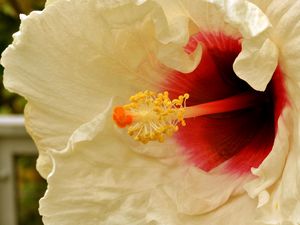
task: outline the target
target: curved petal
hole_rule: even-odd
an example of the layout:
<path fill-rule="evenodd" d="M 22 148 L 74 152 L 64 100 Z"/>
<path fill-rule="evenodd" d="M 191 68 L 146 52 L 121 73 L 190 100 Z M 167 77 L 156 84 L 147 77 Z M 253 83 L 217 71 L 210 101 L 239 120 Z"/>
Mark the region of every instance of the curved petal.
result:
<path fill-rule="evenodd" d="M 17 92 L 25 97 L 29 103 L 26 110 L 27 128 L 29 132 L 33 137 L 41 153 L 38 166 L 41 173 L 45 176 L 51 168 L 48 156 L 44 154 L 50 149 L 63 149 L 73 131 L 83 124 L 96 116 L 110 100 L 111 96 L 117 96 L 121 100 L 142 89 L 155 89 L 155 85 L 163 78 L 164 72 L 163 66 L 158 61 L 157 56 L 164 64 L 164 57 L 170 61 L 165 63 L 170 65 L 175 56 L 182 60 L 183 70 L 192 70 L 201 53 L 196 53 L 197 57 L 189 56 L 182 48 L 188 39 L 187 19 L 182 18 L 181 26 L 176 28 L 174 23 L 168 23 L 159 5 L 151 1 L 141 4 L 137 4 L 133 1 L 66 1 L 62 0 L 49 5 L 44 11 L 31 13 L 28 17 L 22 17 L 21 31 L 14 35 L 14 42 L 3 54 L 1 63 L 5 66 L 4 84 L 9 90 Z"/>
<path fill-rule="evenodd" d="M 54 166 L 48 177 L 48 189 L 44 197 L 40 202 L 40 212 L 43 216 L 43 220 L 46 225 L 63 224 L 123 224 L 150 224 L 154 221 L 158 224 L 170 225 L 179 224 L 208 224 L 203 222 L 208 218 L 212 219 L 215 213 L 224 216 L 233 210 L 236 199 L 231 196 L 242 194 L 241 185 L 244 181 L 235 177 L 219 176 L 202 172 L 198 169 L 190 167 L 184 163 L 182 159 L 161 161 L 151 157 L 135 153 L 123 143 L 122 135 L 110 122 L 111 105 L 107 105 L 106 110 L 91 121 L 78 128 L 69 140 L 67 148 L 62 151 L 50 151 Z M 238 224 L 239 219 L 232 217 L 231 224 Z M 252 200 L 248 199 L 250 208 L 253 204 Z M 161 145 L 162 150 L 169 146 Z M 247 215 L 248 219 L 252 221 L 252 216 Z M 177 145 L 172 147 L 176 152 Z M 223 224 L 220 220 L 215 224 Z M 169 207 L 162 207 L 167 203 Z M 228 205 L 223 203 L 230 201 Z"/>
<path fill-rule="evenodd" d="M 242 51 L 236 59 L 234 65 L 234 70 L 237 76 L 245 81 L 256 90 L 264 91 L 272 77 L 277 65 L 278 57 L 278 51 L 276 46 L 268 37 L 267 33 L 271 25 L 267 17 L 257 6 L 250 2 L 245 0 L 227 0 L 221 1 L 209 0 L 201 1 L 181 0 L 188 13 L 192 19 L 199 28 L 200 32 L 210 31 L 221 32 L 227 35 L 236 36 L 242 36 Z"/>
<path fill-rule="evenodd" d="M 267 39 L 265 33 L 259 36 L 248 40 L 244 40 L 242 44 L 242 52 L 238 56 L 235 61 L 233 65 L 234 70 L 238 77 L 245 81 L 256 90 L 265 91 L 268 84 L 272 78 L 274 72 L 278 64 L 278 58 L 279 54 L 277 46 L 269 39 Z"/>
<path fill-rule="evenodd" d="M 279 140 L 272 153 L 258 169 L 253 170 L 253 173 L 259 177 L 245 186 L 250 196 L 255 197 L 257 196 L 259 200 L 259 204 L 258 219 L 267 224 L 273 223 L 278 224 L 287 223 L 296 224 L 300 223 L 299 210 L 299 192 L 300 194 L 299 185 L 299 121 L 290 118 L 289 122 L 287 118 L 284 122 L 288 124 L 289 130 L 294 130 L 294 134 L 288 136 L 292 145 L 288 146 L 287 141 L 282 140 L 282 137 L 278 137 Z M 288 130 L 283 129 L 283 132 L 290 133 Z M 289 147 L 289 151 L 287 156 L 286 148 Z M 296 127 L 293 127 L 293 123 L 295 123 Z M 287 145 L 285 146 L 279 146 L 281 145 Z"/>
<path fill-rule="evenodd" d="M 251 172 L 258 177 L 244 186 L 248 192 L 249 196 L 253 198 L 258 197 L 259 217 L 260 220 L 268 224 L 272 222 L 278 224 L 285 222 L 292 222 L 292 224 L 296 224 L 300 222 L 299 212 L 299 195 L 300 191 L 299 186 L 299 174 L 300 168 L 298 164 L 300 154 L 299 153 L 299 116 L 299 111 L 291 108 L 286 108 L 278 122 L 278 131 L 272 151 L 260 166 Z M 299 100 L 299 96 L 295 98 Z"/>
<path fill-rule="evenodd" d="M 265 11 L 271 22 L 273 27 L 270 31 L 270 36 L 280 50 L 279 63 L 285 75 L 285 81 L 291 108 L 285 110 L 279 122 L 278 135 L 272 152 L 265 160 L 260 167 L 252 171 L 259 177 L 245 186 L 251 197 L 257 197 L 260 201 L 259 219 L 268 224 L 300 224 L 300 216 L 299 195 L 300 191 L 299 180 L 299 173 L 300 169 L 299 164 L 299 137 L 300 123 L 299 119 L 300 101 L 299 74 L 300 56 L 299 52 L 300 34 L 299 23 L 300 15 L 299 11 L 300 3 L 299 1 L 290 0 L 285 2 L 273 0 L 264 2 L 260 1 L 252 1 Z"/>
<path fill-rule="evenodd" d="M 266 15 L 269 17 L 273 27 L 270 31 L 270 36 L 272 39 L 280 49 L 280 55 L 279 62 L 287 76 L 294 82 L 300 82 L 299 70 L 300 72 L 300 53 L 299 55 L 300 47 L 300 31 L 299 27 L 300 23 L 300 15 L 299 10 L 297 10 L 300 6 L 300 2 L 295 0 L 289 0 L 284 2 L 273 0 L 268 6 L 265 10 Z"/>
<path fill-rule="evenodd" d="M 175 203 L 178 213 L 182 213 L 186 215 L 195 216 L 203 215 L 213 211 L 225 204 L 227 204 L 229 199 L 233 196 L 235 196 L 244 192 L 242 189 L 243 184 L 253 177 L 249 176 L 245 176 L 241 177 L 226 175 L 219 173 L 220 168 L 216 168 L 215 170 L 210 173 L 206 173 L 198 168 L 193 167 L 189 167 L 180 174 L 181 182 L 175 182 L 171 185 L 166 186 L 165 190 L 173 201 Z"/>
<path fill-rule="evenodd" d="M 290 109 L 286 109 L 281 117 L 278 122 L 278 130 L 273 148 L 269 155 L 259 167 L 260 168 L 253 169 L 252 173 L 262 179 L 256 179 L 245 186 L 248 191 L 249 195 L 253 198 L 258 196 L 258 194 L 267 188 L 273 185 L 280 177 L 285 166 L 287 155 L 288 157 L 290 147 L 289 138 L 290 133 L 289 129 L 292 127 L 291 118 L 291 114 Z"/>
<path fill-rule="evenodd" d="M 4 55 L 3 62 L 7 68 L 6 73 L 18 79 L 14 82 L 5 77 L 7 86 L 14 90 L 20 90 L 30 102 L 27 108 L 28 128 L 43 151 L 48 153 L 41 161 L 46 164 L 41 170 L 44 176 L 48 175 L 49 188 L 41 203 L 40 211 L 46 225 L 57 224 L 159 224 L 163 225 L 186 224 L 193 225 L 220 224 L 300 224 L 299 185 L 299 84 L 299 31 L 298 26 L 300 14 L 296 10 L 300 3 L 293 1 L 287 1 L 292 8 L 282 8 L 276 11 L 279 1 L 270 2 L 270 6 L 262 5 L 275 29 L 260 29 L 266 25 L 264 18 L 254 16 L 254 23 L 249 23 L 249 15 L 260 15 L 261 11 L 251 3 L 244 1 L 206 1 L 208 6 L 217 11 L 216 21 L 227 21 L 231 28 L 227 32 L 244 36 L 243 49 L 235 64 L 236 73 L 256 90 L 263 90 L 272 74 L 272 68 L 277 62 L 277 45 L 280 51 L 279 61 L 287 77 L 286 83 L 291 104 L 291 108 L 286 108 L 279 120 L 278 131 L 273 150 L 260 167 L 252 170 L 256 178 L 244 186 L 252 198 L 258 197 L 258 209 L 256 210 L 257 201 L 245 196 L 240 187 L 248 177 L 239 179 L 220 175 L 216 173 L 207 174 L 189 166 L 177 155 L 179 148 L 171 142 L 158 148 L 154 145 L 149 148 L 128 145 L 122 134 L 112 126 L 108 118 L 111 108 L 111 92 L 106 87 L 114 90 L 115 102 L 123 101 L 125 96 L 142 88 L 152 87 L 163 78 L 165 68 L 158 63 L 157 58 L 166 65 L 184 72 L 192 70 L 201 54 L 200 50 L 190 56 L 183 54 L 182 47 L 187 39 L 187 21 L 184 17 L 164 18 L 162 11 L 150 2 L 139 5 L 128 3 L 107 9 L 97 1 L 53 1 L 43 13 L 34 13 L 24 20 L 21 35 L 17 34 L 13 45 Z M 31 38 L 38 43 L 43 43 L 43 39 L 60 50 L 55 52 L 49 50 L 41 54 L 45 49 L 34 48 L 29 42 Z M 28 56 L 32 56 L 46 71 L 46 77 L 36 76 L 44 71 L 38 67 L 34 69 Z M 248 73 L 248 65 L 256 65 L 261 59 L 266 59 L 267 70 L 262 64 Z M 13 60 L 25 61 L 25 68 L 18 66 L 12 71 Z M 50 90 L 43 83 L 55 80 L 57 85 Z M 68 41 L 71 36 L 78 45 L 76 50 Z M 65 71 L 70 75 L 58 80 L 60 71 Z M 80 25 L 74 29 L 68 28 L 74 21 Z M 31 31 L 25 27 L 33 24 L 38 28 Z M 74 96 L 79 96 L 78 102 L 67 101 Z M 31 78 L 28 71 L 33 71 L 37 81 Z M 53 65 L 49 63 L 46 53 L 51 55 Z M 81 103 L 89 99 L 89 108 L 84 108 L 86 104 Z M 37 38 L 31 32 L 44 34 Z M 54 16 L 62 15 L 63 20 L 57 20 Z M 183 60 L 182 67 L 178 66 L 178 59 Z M 181 24 L 182 29 L 178 30 L 175 24 Z M 52 19 L 44 19 L 53 12 Z M 53 160 L 53 167 L 49 166 L 49 159 Z M 51 124 L 49 131 L 43 129 Z M 55 104 L 56 100 L 63 108 Z M 83 12 L 88 9 L 88 16 Z M 145 41 L 140 43 L 139 38 Z M 113 46 L 112 50 L 106 47 Z"/>
<path fill-rule="evenodd" d="M 217 4 L 210 1 L 204 0 L 198 0 L 194 1 L 190 0 L 179 0 L 186 13 L 191 19 L 198 28 L 197 32 L 201 31 L 208 32 L 206 31 L 213 32 L 221 32 L 227 35 L 231 35 L 235 36 L 240 35 L 237 29 L 231 26 L 231 25 L 224 21 L 224 13 Z"/>
<path fill-rule="evenodd" d="M 229 22 L 232 26 L 237 27 L 240 32 L 245 39 L 249 39 L 255 37 L 267 29 L 266 28 L 270 27 L 270 23 L 268 19 L 260 9 L 256 6 L 250 2 L 245 0 L 227 0 L 223 1 L 211 0 L 209 1 L 220 6 L 224 10 L 225 14 L 225 20 Z"/>
<path fill-rule="evenodd" d="M 154 193 L 157 200 L 151 202 L 148 215 L 147 214 L 148 221 L 152 221 L 156 224 L 163 225 L 185 224 L 192 225 L 228 225 L 226 224 L 235 225 L 264 225 L 264 224 L 254 221 L 255 219 L 253 216 L 256 210 L 255 203 L 252 199 L 245 195 L 240 195 L 230 199 L 227 203 L 215 210 L 209 213 L 204 214 L 199 216 L 189 216 L 178 213 L 172 206 L 172 203 L 161 189 L 156 189 Z"/>

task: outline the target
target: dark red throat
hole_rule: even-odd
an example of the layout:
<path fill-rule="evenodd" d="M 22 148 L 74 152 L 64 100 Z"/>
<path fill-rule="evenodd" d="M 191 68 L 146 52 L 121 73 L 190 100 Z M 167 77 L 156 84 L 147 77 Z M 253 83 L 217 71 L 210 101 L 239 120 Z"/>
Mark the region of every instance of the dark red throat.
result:
<path fill-rule="evenodd" d="M 163 89 L 169 91 L 171 98 L 175 98 L 181 94 L 186 93 L 190 93 L 190 98 L 187 102 L 187 106 L 191 106 L 227 98 L 231 96 L 237 95 L 245 92 L 260 96 L 261 100 L 252 106 L 244 109 L 235 110 L 230 112 L 207 115 L 189 119 L 186 120 L 187 126 L 180 129 L 175 137 L 178 143 L 183 146 L 185 152 L 189 157 L 190 161 L 198 167 L 208 172 L 226 161 L 225 170 L 230 172 L 239 173 L 249 172 L 251 167 L 258 167 L 267 156 L 272 149 L 277 129 L 277 121 L 287 101 L 282 72 L 278 66 L 265 92 L 260 92 L 256 91 L 245 82 L 237 77 L 232 68 L 233 62 L 241 50 L 240 40 L 220 33 L 215 34 L 209 33 L 199 33 L 192 37 L 186 48 L 187 53 L 193 52 L 198 44 L 201 44 L 203 48 L 203 53 L 201 62 L 195 70 L 189 74 L 185 74 L 175 71 L 170 73 Z"/>

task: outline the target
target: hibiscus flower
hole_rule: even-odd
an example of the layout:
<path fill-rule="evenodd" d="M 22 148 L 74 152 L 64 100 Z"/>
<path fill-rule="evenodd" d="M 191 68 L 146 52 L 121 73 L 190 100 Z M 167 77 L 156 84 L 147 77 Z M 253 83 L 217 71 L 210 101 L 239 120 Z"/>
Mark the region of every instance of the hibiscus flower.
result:
<path fill-rule="evenodd" d="M 252 1 L 236 0 L 219 1 L 211 0 L 160 0 L 155 1 L 113 0 L 50 0 L 42 12 L 33 12 L 28 16 L 21 16 L 22 23 L 19 32 L 14 35 L 14 41 L 4 53 L 1 62 L 5 69 L 4 81 L 6 88 L 25 96 L 28 101 L 25 111 L 26 125 L 39 150 L 38 170 L 48 183 L 48 189 L 40 203 L 40 211 L 45 225 L 90 224 L 159 224 L 163 225 L 222 224 L 300 224 L 299 185 L 299 86 L 300 56 L 299 1 L 293 0 Z"/>

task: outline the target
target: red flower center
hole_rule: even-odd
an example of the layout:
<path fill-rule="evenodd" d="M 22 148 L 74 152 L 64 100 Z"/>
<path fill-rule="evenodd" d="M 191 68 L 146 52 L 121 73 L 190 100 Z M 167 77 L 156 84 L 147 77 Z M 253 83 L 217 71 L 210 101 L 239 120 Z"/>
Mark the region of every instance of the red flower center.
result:
<path fill-rule="evenodd" d="M 208 115 L 186 119 L 187 126 L 180 128 L 175 137 L 178 143 L 183 146 L 185 152 L 193 164 L 206 171 L 209 171 L 221 164 L 225 162 L 224 169 L 228 171 L 242 173 L 249 172 L 251 167 L 258 167 L 272 149 L 277 129 L 277 121 L 286 103 L 286 93 L 283 80 L 283 74 L 278 66 L 271 81 L 264 92 L 259 92 L 250 87 L 246 82 L 238 78 L 234 72 L 232 66 L 235 59 L 241 50 L 240 40 L 223 34 L 200 33 L 192 37 L 186 49 L 187 52 L 193 52 L 199 42 L 203 48 L 203 53 L 201 62 L 195 70 L 189 74 L 185 74 L 175 71 L 170 73 L 163 89 L 169 92 L 172 99 L 183 93 L 190 93 L 190 98 L 187 102 L 187 106 L 191 106 L 223 99 L 243 93 L 253 93 L 253 95 L 258 95 L 260 99 L 250 107 L 229 112 Z"/>

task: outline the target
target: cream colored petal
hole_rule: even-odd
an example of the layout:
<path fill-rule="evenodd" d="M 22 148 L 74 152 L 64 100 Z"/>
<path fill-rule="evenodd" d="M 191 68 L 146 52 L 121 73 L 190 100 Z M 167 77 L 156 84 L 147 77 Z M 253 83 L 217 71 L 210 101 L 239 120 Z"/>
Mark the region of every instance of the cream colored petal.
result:
<path fill-rule="evenodd" d="M 299 133 L 300 127 L 299 117 L 300 103 L 300 90 L 298 81 L 300 76 L 300 49 L 299 45 L 300 41 L 300 14 L 299 12 L 300 2 L 292 0 L 286 1 L 280 1 L 274 0 L 272 1 L 253 1 L 265 12 L 272 24 L 272 28 L 269 32 L 272 39 L 278 47 L 280 52 L 279 59 L 279 65 L 284 74 L 287 93 L 290 104 L 290 109 L 286 109 L 282 117 L 279 122 L 278 136 L 275 141 L 276 146 L 260 167 L 253 171 L 258 174 L 258 179 L 246 186 L 251 195 L 260 197 L 263 193 L 267 192 L 269 196 L 263 203 L 259 211 L 259 218 L 269 224 L 300 224 L 300 211 L 299 198 L 300 188 L 299 184 L 300 180 L 299 173 L 300 169 L 299 162 L 300 137 Z"/>
<path fill-rule="evenodd" d="M 71 137 L 66 148 L 62 151 L 50 151 L 54 166 L 48 177 L 48 189 L 44 197 L 40 202 L 40 209 L 45 225 L 60 225 L 75 224 L 79 225 L 94 224 L 137 224 L 141 225 L 154 223 L 163 225 L 186 224 L 206 224 L 209 220 L 218 222 L 213 224 L 220 225 L 225 222 L 214 217 L 215 213 L 223 217 L 231 213 L 235 206 L 237 199 L 230 196 L 241 194 L 241 180 L 234 177 L 203 173 L 198 169 L 187 166 L 179 155 L 177 160 L 173 160 L 174 156 L 162 160 L 132 151 L 131 147 L 124 143 L 123 135 L 110 121 L 111 107 L 114 101 L 106 106 L 104 112 L 98 115 L 92 120 L 78 128 Z M 247 197 L 250 201 L 247 210 L 247 218 L 252 220 L 253 215 L 248 212 L 254 203 Z M 239 219 L 233 217 L 229 220 L 234 224 L 239 225 Z M 168 145 L 161 144 L 161 149 L 168 149 Z M 179 146 L 173 145 L 174 152 L 178 151 Z"/>
<path fill-rule="evenodd" d="M 186 14 L 190 16 L 191 20 L 198 26 L 200 32 L 222 32 L 228 35 L 236 36 L 240 36 L 239 31 L 234 27 L 227 23 L 224 19 L 224 9 L 223 11 L 220 6 L 221 2 L 220 0 L 219 4 L 206 0 L 181 0 L 182 7 L 185 9 Z"/>
<path fill-rule="evenodd" d="M 300 192 L 299 188 L 300 180 L 299 173 L 300 169 L 299 160 L 300 162 L 299 145 L 300 147 L 299 138 L 299 121 L 296 122 L 294 127 L 295 133 L 290 136 L 292 146 L 290 146 L 290 151 L 288 155 L 284 169 L 279 180 L 272 186 L 267 189 L 270 194 L 269 200 L 264 204 L 263 204 L 258 212 L 258 216 L 259 220 L 267 224 L 292 224 L 292 225 L 300 223 L 300 203 L 299 198 Z M 266 180 L 270 179 L 270 177 L 265 176 Z"/>
<path fill-rule="evenodd" d="M 182 0 L 182 3 L 187 12 L 187 13 L 199 28 L 199 32 L 221 32 L 227 35 L 235 37 L 242 37 L 242 51 L 236 59 L 234 65 L 234 70 L 237 76 L 245 81 L 256 90 L 263 91 L 271 79 L 277 65 L 278 57 L 278 51 L 276 46 L 267 34 L 271 25 L 266 15 L 254 4 L 245 0 L 225 0 L 221 1 L 217 0 L 198 0 L 194 1 L 190 0 Z"/>
<path fill-rule="evenodd" d="M 189 15 L 187 15 L 185 10 L 180 0 L 155 0 L 160 4 L 164 11 L 168 22 L 170 27 L 170 31 L 173 36 L 178 36 L 178 39 L 185 44 L 188 42 L 190 35 L 190 30 L 189 23 L 188 18 L 189 20 Z M 175 46 L 171 43 L 160 48 L 158 54 L 158 58 L 162 61 L 169 67 L 173 68 L 184 73 L 187 73 L 191 71 L 198 65 L 201 58 L 201 46 L 197 46 L 199 47 L 191 54 L 182 54 L 182 46 L 179 45 Z M 171 54 L 174 57 L 170 57 Z"/>
<path fill-rule="evenodd" d="M 268 6 L 265 10 L 266 15 L 269 17 L 273 27 L 270 31 L 270 35 L 272 39 L 280 49 L 279 66 L 284 70 L 285 76 L 289 77 L 292 81 L 296 82 L 300 82 L 300 77 L 299 73 L 300 69 L 300 30 L 299 28 L 300 24 L 300 14 L 299 12 L 300 2 L 296 0 L 281 1 L 273 0 Z"/>
<path fill-rule="evenodd" d="M 191 54 L 182 54 L 182 46 L 180 46 L 176 47 L 172 44 L 164 46 L 163 46 L 158 53 L 157 58 L 161 61 L 167 66 L 176 70 L 184 73 L 188 73 L 194 70 L 199 63 L 199 62 L 201 58 L 202 49 L 200 45 L 198 45 L 197 49 Z M 171 54 L 174 57 L 170 57 Z"/>
<path fill-rule="evenodd" d="M 260 208 L 258 216 L 259 219 L 267 224 L 273 223 L 280 224 L 300 224 L 300 207 L 299 194 L 300 196 L 299 187 L 299 168 L 300 170 L 299 161 L 299 151 L 292 150 L 287 159 L 286 165 L 280 181 L 278 181 L 270 191 L 270 200 Z"/>
<path fill-rule="evenodd" d="M 264 91 L 271 79 L 278 63 L 278 53 L 277 46 L 269 39 L 267 33 L 271 25 L 271 24 L 268 18 L 257 6 L 250 2 L 245 0 L 232 0 L 218 1 L 210 0 L 224 10 L 225 16 L 224 20 L 228 22 L 232 26 L 238 29 L 242 36 L 242 50 L 234 62 L 233 68 L 237 76 L 247 82 L 253 89 L 260 91 Z"/>
<path fill-rule="evenodd" d="M 270 25 L 268 18 L 264 14 L 260 9 L 250 2 L 245 0 L 198 0 L 194 1 L 190 0 L 181 0 L 183 6 L 186 10 L 188 15 L 190 15 L 192 19 L 199 27 L 201 31 L 215 31 L 219 32 L 220 31 L 227 33 L 232 32 L 236 34 L 236 30 L 237 31 L 245 38 L 248 39 L 254 37 L 258 35 L 267 29 Z"/>
<path fill-rule="evenodd" d="M 53 3 L 59 0 L 46 0 L 45 6 L 48 6 Z"/>
<path fill-rule="evenodd" d="M 266 15 L 263 14 L 256 6 L 251 3 L 246 1 L 235 0 L 231 2 L 229 0 L 227 6 L 225 2 L 225 8 L 227 8 L 229 20 L 230 22 L 239 24 L 239 29 L 244 39 L 242 43 L 242 50 L 236 59 L 233 66 L 234 70 L 238 77 L 246 81 L 250 86 L 259 91 L 264 91 L 271 79 L 278 63 L 278 50 L 276 45 L 268 37 L 268 33 L 269 29 L 267 30 L 271 25 Z"/>
<path fill-rule="evenodd" d="M 266 28 L 270 27 L 270 23 L 266 15 L 256 6 L 250 2 L 245 0 L 227 0 L 223 1 L 215 0 L 207 0 L 220 6 L 225 12 L 225 20 L 234 26 L 238 27 L 239 30 L 243 37 L 243 38 L 248 39 L 256 36 L 266 30 Z"/>
<path fill-rule="evenodd" d="M 259 201 L 258 219 L 268 224 L 283 224 L 285 223 L 296 224 L 300 223 L 300 211 L 299 198 L 300 190 L 299 185 L 300 179 L 299 174 L 300 170 L 299 159 L 300 161 L 299 142 L 299 131 L 300 127 L 299 116 L 299 111 L 294 109 L 289 108 L 284 111 L 282 116 L 279 120 L 279 124 L 278 131 L 272 151 L 269 155 L 259 167 L 259 168 L 253 170 L 253 172 L 258 178 L 247 184 L 245 187 L 251 197 L 258 197 Z M 294 100 L 299 101 L 299 96 L 294 96 Z M 300 91 L 299 86 L 297 91 Z"/>
<path fill-rule="evenodd" d="M 189 225 L 251 225 L 266 225 L 255 221 L 254 217 L 256 209 L 255 202 L 246 195 L 240 195 L 230 199 L 227 203 L 213 211 L 202 215 L 194 216 L 185 215 L 177 212 L 176 209 L 164 191 L 158 188 L 151 193 L 155 196 L 155 200 L 150 202 L 150 206 L 148 210 L 148 216 L 147 214 L 148 221 L 153 221 L 154 224 L 165 225 L 172 225 L 176 224 Z M 193 204 L 196 206 L 196 203 Z"/>
<path fill-rule="evenodd" d="M 183 18 L 179 28 L 175 28 L 176 23 L 172 22 L 172 18 L 167 21 L 160 7 L 150 0 L 143 4 L 135 4 L 135 1 L 102 1 L 88 0 L 68 1 L 62 0 L 54 3 L 41 12 L 33 12 L 27 17 L 23 16 L 20 31 L 14 35 L 14 42 L 3 54 L 1 62 L 5 68 L 4 83 L 7 88 L 24 96 L 29 101 L 26 111 L 27 129 L 34 139 L 41 152 L 38 167 L 44 177 L 51 168 L 49 157 L 44 154 L 49 149 L 63 149 L 74 130 L 97 115 L 110 100 L 112 96 L 118 97 L 120 102 L 124 104 L 131 95 L 138 91 L 146 89 L 155 89 L 157 84 L 165 78 L 166 70 L 158 60 L 158 55 L 163 55 L 168 66 L 176 56 L 183 60 L 181 70 L 191 70 L 197 64 L 194 59 L 187 55 L 182 48 L 188 39 L 187 20 Z M 171 45 L 175 50 L 169 51 Z"/>
<path fill-rule="evenodd" d="M 278 130 L 272 150 L 268 156 L 258 168 L 252 170 L 253 174 L 260 178 L 252 181 L 245 185 L 245 189 L 247 190 L 250 197 L 254 198 L 260 195 L 261 192 L 264 196 L 265 195 L 264 191 L 276 183 L 278 179 L 280 179 L 286 163 L 286 158 L 288 157 L 289 151 L 291 147 L 289 141 L 290 132 L 289 128 L 291 127 L 291 108 L 286 108 L 283 114 L 279 119 L 278 124 Z"/>
<path fill-rule="evenodd" d="M 220 173 L 215 172 L 218 170 L 207 173 L 199 169 L 194 167 L 190 167 L 183 171 L 184 172 L 178 176 L 181 177 L 181 182 L 175 183 L 166 187 L 165 190 L 169 195 L 172 200 L 176 203 L 177 211 L 186 215 L 195 216 L 203 215 L 213 211 L 225 204 L 228 204 L 228 200 L 233 196 L 240 194 L 244 192 L 242 189 L 243 185 L 248 180 L 252 178 L 245 176 L 238 177 Z"/>
<path fill-rule="evenodd" d="M 264 91 L 272 78 L 274 72 L 278 64 L 278 56 L 279 54 L 277 46 L 269 39 L 265 37 L 267 35 L 263 34 L 261 36 L 255 37 L 248 40 L 244 40 L 242 43 L 242 49 L 243 49 L 236 59 L 233 65 L 233 68 L 238 77 L 245 81 L 252 87 L 256 90 L 260 91 Z"/>

